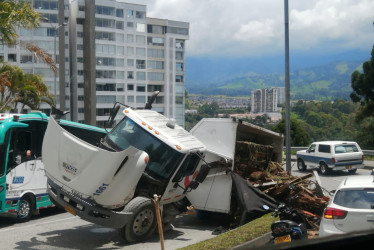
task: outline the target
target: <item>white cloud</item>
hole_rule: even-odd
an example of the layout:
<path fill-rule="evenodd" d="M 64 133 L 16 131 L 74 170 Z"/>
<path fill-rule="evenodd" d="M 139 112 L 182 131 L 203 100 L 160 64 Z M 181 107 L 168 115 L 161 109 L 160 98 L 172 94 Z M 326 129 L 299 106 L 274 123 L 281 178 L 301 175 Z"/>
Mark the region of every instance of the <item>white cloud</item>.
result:
<path fill-rule="evenodd" d="M 134 2 L 147 5 L 148 16 L 188 22 L 190 23 L 190 38 L 187 44 L 188 48 L 188 55 L 206 55 L 258 56 L 267 55 L 275 53 L 282 54 L 284 49 L 284 1 L 266 0 L 139 0 Z M 366 49 L 370 52 L 374 39 L 373 16 L 374 0 L 289 0 L 289 9 L 290 49 L 299 50 L 313 50 Z"/>

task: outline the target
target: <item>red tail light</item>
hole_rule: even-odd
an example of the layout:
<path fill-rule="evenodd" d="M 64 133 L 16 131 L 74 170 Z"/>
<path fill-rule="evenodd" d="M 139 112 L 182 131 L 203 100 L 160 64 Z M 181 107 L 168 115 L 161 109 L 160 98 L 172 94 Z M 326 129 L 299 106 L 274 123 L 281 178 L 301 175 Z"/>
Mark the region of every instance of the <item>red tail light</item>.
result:
<path fill-rule="evenodd" d="M 336 161 L 335 158 L 332 158 L 331 161 L 333 165 Z"/>
<path fill-rule="evenodd" d="M 327 207 L 325 210 L 324 214 L 324 218 L 327 219 L 344 219 L 348 213 L 347 211 L 339 209 Z"/>

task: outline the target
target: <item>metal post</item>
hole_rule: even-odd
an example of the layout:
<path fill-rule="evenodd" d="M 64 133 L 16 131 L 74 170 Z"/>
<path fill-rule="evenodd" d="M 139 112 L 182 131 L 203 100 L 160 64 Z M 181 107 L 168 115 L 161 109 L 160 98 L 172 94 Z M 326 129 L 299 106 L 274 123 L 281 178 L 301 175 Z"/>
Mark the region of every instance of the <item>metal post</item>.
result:
<path fill-rule="evenodd" d="M 289 75 L 290 77 L 289 68 L 289 27 L 288 6 L 288 0 L 284 0 L 285 25 L 285 81 L 286 113 L 285 121 L 286 127 L 286 170 L 289 174 L 291 171 L 291 158 L 290 137 L 290 82 Z"/>
<path fill-rule="evenodd" d="M 55 27 L 54 42 L 54 57 L 53 59 L 56 64 L 57 59 L 56 61 L 56 45 L 57 39 L 56 41 L 58 31 L 60 27 L 66 26 L 67 24 L 68 23 L 64 23 Z M 54 73 L 54 90 L 55 102 L 57 108 L 57 68 L 56 71 Z"/>

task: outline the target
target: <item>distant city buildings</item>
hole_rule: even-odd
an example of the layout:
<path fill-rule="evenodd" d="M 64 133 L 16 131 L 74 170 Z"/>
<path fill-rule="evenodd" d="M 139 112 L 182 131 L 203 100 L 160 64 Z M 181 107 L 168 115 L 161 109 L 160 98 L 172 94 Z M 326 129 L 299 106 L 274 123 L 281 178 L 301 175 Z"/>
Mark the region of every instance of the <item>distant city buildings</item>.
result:
<path fill-rule="evenodd" d="M 9 62 L 22 68 L 25 73 L 32 73 L 42 75 L 45 83 L 56 96 L 58 108 L 71 111 L 66 118 L 76 121 L 102 126 L 108 118 L 113 104 L 117 101 L 136 108 L 142 108 L 155 90 L 160 92 L 153 105 L 153 109 L 168 117 L 176 119 L 179 125 L 184 126 L 185 108 L 185 43 L 189 38 L 189 23 L 164 19 L 151 18 L 147 17 L 146 6 L 112 0 L 28 0 L 31 4 L 42 16 L 42 23 L 40 28 L 33 30 L 20 29 L 19 34 L 22 41 L 31 42 L 48 52 L 55 59 L 58 69 L 57 75 L 43 62 L 38 59 L 34 54 L 18 46 L 4 46 L 0 44 L 0 61 Z M 50 108 L 46 105 L 41 107 L 46 111 Z"/>
<path fill-rule="evenodd" d="M 281 108 L 277 106 L 285 103 L 285 88 L 283 87 L 272 87 L 274 88 L 269 88 L 253 90 L 251 94 L 251 112 L 254 113 L 274 113 L 281 112 Z"/>

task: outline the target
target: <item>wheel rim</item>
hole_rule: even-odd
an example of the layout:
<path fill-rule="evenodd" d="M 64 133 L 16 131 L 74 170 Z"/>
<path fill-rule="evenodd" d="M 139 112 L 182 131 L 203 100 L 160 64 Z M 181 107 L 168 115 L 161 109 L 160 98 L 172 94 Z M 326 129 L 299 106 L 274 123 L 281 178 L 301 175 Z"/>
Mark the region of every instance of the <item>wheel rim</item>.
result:
<path fill-rule="evenodd" d="M 18 212 L 18 217 L 20 218 L 24 218 L 28 216 L 30 212 L 31 208 L 29 202 L 25 200 L 21 200 L 19 205 Z"/>
<path fill-rule="evenodd" d="M 142 235 L 147 233 L 151 227 L 154 219 L 154 214 L 152 210 L 150 209 L 145 209 L 138 213 L 135 219 L 134 220 L 133 227 L 133 231 L 135 235 Z"/>

